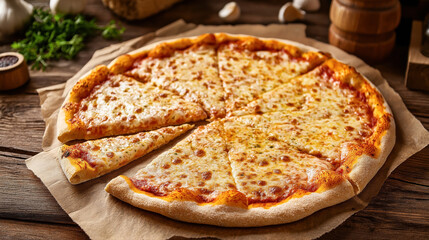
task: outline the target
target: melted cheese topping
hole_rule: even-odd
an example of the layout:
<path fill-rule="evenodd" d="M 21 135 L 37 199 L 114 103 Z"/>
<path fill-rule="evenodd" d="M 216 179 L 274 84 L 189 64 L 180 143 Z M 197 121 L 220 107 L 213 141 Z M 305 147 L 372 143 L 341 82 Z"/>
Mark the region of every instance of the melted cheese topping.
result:
<path fill-rule="evenodd" d="M 143 59 L 131 70 L 127 74 L 131 75 L 143 80 L 151 81 L 162 88 L 170 90 L 185 98 L 186 100 L 200 103 L 206 111 L 212 117 L 224 117 L 224 97 L 222 84 L 219 78 L 216 52 L 213 46 L 206 45 L 196 48 L 192 48 L 181 51 L 175 51 L 170 57 L 160 58 L 147 58 Z"/>
<path fill-rule="evenodd" d="M 226 146 L 222 136 L 220 122 L 212 122 L 214 123 L 199 127 L 196 131 L 180 142 L 176 146 L 160 155 L 132 178 L 133 183 L 141 190 L 147 191 L 159 196 L 164 196 L 172 192 L 181 188 L 189 189 L 198 193 L 207 202 L 212 200 L 221 193 L 230 190 L 236 189 L 227 155 Z"/>
<path fill-rule="evenodd" d="M 130 78 L 125 77 L 121 75 L 110 76 L 108 80 L 95 88 L 89 96 L 81 101 L 78 112 L 75 116 L 81 121 L 86 128 L 89 134 L 96 134 L 102 130 L 103 136 L 133 133 L 145 130 L 149 130 L 163 126 L 174 125 L 200 120 L 206 117 L 205 113 L 197 104 L 185 101 L 169 91 L 162 90 L 150 84 L 143 84 Z"/>
<path fill-rule="evenodd" d="M 310 62 L 303 59 L 299 59 L 291 58 L 289 54 L 285 51 L 258 51 L 236 50 L 233 44 L 221 46 L 218 51 L 219 67 L 220 78 L 222 79 L 226 97 L 227 112 L 231 112 L 243 107 L 248 103 L 255 99 L 262 94 L 275 88 L 284 83 L 289 79 L 309 70 L 311 66 Z"/>
<path fill-rule="evenodd" d="M 358 145 L 372 134 L 370 110 L 365 102 L 360 99 L 355 90 L 349 87 L 342 86 L 330 77 L 319 73 L 323 66 L 309 73 L 296 78 L 272 91 L 265 94 L 259 99 L 251 103 L 245 108 L 234 113 L 238 115 L 251 114 L 263 114 L 256 124 L 266 132 L 275 136 L 288 144 L 308 153 L 320 157 L 324 157 L 338 166 L 343 161 L 348 149 L 354 145 Z"/>
<path fill-rule="evenodd" d="M 63 157 L 68 157 L 78 159 L 81 161 L 86 161 L 97 171 L 108 170 L 112 170 L 124 165 L 142 156 L 163 145 L 192 128 L 194 125 L 185 124 L 180 126 L 162 128 L 154 131 L 140 133 L 131 135 L 106 138 L 95 140 L 91 140 L 77 144 L 63 147 Z"/>
<path fill-rule="evenodd" d="M 303 153 L 274 137 L 255 127 L 252 122 L 258 122 L 258 116 L 247 116 L 245 117 L 233 118 L 225 120 L 225 130 L 229 151 L 228 153 L 234 178 L 237 184 L 237 189 L 248 197 L 249 203 L 266 202 L 277 202 L 287 198 L 298 190 L 313 191 L 317 190 L 317 185 L 316 176 L 323 171 L 330 171 L 335 168 L 328 162 L 307 154 Z"/>

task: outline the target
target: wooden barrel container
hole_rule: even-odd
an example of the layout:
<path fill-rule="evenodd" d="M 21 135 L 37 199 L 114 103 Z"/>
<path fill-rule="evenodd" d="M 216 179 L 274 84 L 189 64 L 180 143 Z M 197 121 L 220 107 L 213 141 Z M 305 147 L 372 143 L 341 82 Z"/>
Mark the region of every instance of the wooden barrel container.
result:
<path fill-rule="evenodd" d="M 354 54 L 369 62 L 377 62 L 387 57 L 393 48 L 396 36 L 394 32 L 399 23 L 401 14 L 401 8 L 398 0 L 333 0 L 331 5 L 330 14 L 330 18 L 332 22 L 329 32 L 329 39 L 330 43 L 346 51 Z"/>

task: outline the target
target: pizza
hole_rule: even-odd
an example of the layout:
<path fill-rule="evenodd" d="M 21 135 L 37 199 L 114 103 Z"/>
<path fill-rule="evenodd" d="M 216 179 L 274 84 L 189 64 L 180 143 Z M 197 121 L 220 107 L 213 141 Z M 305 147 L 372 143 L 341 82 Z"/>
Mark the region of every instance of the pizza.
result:
<path fill-rule="evenodd" d="M 66 173 L 65 163 L 76 162 L 88 167 L 97 164 L 112 169 L 118 168 L 176 137 L 190 128 L 192 123 L 198 123 L 198 127 L 175 145 L 163 152 L 132 176 L 119 175 L 108 183 L 105 190 L 113 196 L 136 207 L 182 221 L 230 227 L 251 227 L 280 224 L 296 221 L 324 208 L 343 202 L 359 194 L 382 166 L 395 143 L 395 123 L 390 109 L 383 97 L 373 84 L 353 68 L 333 58 L 328 54 L 292 42 L 220 33 L 156 43 L 117 58 L 108 66 L 99 66 L 77 82 L 63 104 L 58 121 L 60 140 L 64 142 L 77 139 L 86 139 L 81 144 L 63 146 L 61 162 Z M 166 138 L 160 131 L 167 128 L 178 128 Z M 101 170 L 87 179 L 94 178 L 105 173 Z M 128 145 L 138 153 L 129 154 Z"/>
<path fill-rule="evenodd" d="M 119 168 L 131 162 L 164 145 L 192 128 L 194 125 L 184 124 L 183 125 L 166 127 L 147 132 L 142 132 L 130 135 L 104 138 L 95 140 L 91 140 L 71 145 L 63 145 L 61 148 L 61 156 L 60 163 L 65 174 L 70 183 L 75 184 L 81 183 L 103 175 Z"/>

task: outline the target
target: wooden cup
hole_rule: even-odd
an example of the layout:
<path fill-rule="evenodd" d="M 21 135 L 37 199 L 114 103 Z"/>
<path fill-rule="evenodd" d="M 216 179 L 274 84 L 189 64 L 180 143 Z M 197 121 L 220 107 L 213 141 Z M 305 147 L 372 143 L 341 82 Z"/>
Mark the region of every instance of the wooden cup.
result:
<path fill-rule="evenodd" d="M 329 30 L 329 42 L 332 44 L 369 62 L 379 62 L 388 56 L 392 50 L 394 46 L 396 36 L 394 31 L 400 22 L 401 10 L 400 4 L 398 0 L 333 0 L 331 5 L 330 16 L 332 23 Z"/>
<path fill-rule="evenodd" d="M 17 62 L 9 66 L 5 67 L 0 67 L 0 91 L 9 90 L 17 88 L 21 86 L 26 83 L 29 79 L 29 73 L 27 65 L 23 55 L 15 52 L 8 52 L 0 54 L 0 58 L 7 56 L 14 56 L 18 58 Z"/>

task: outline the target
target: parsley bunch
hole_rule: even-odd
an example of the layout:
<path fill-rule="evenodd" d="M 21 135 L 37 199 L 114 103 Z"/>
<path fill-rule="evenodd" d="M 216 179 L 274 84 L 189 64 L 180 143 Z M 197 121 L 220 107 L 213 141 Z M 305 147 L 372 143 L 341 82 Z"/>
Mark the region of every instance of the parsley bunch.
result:
<path fill-rule="evenodd" d="M 45 70 L 48 65 L 47 60 L 73 59 L 84 46 L 84 41 L 89 38 L 100 32 L 103 37 L 107 39 L 119 39 L 126 28 L 118 28 L 113 20 L 106 27 L 101 27 L 96 24 L 94 19 L 88 20 L 82 15 L 74 15 L 52 14 L 47 10 L 39 9 L 35 9 L 32 15 L 30 23 L 25 33 L 25 39 L 12 43 L 11 47 L 19 51 L 32 66 L 32 69 Z"/>

